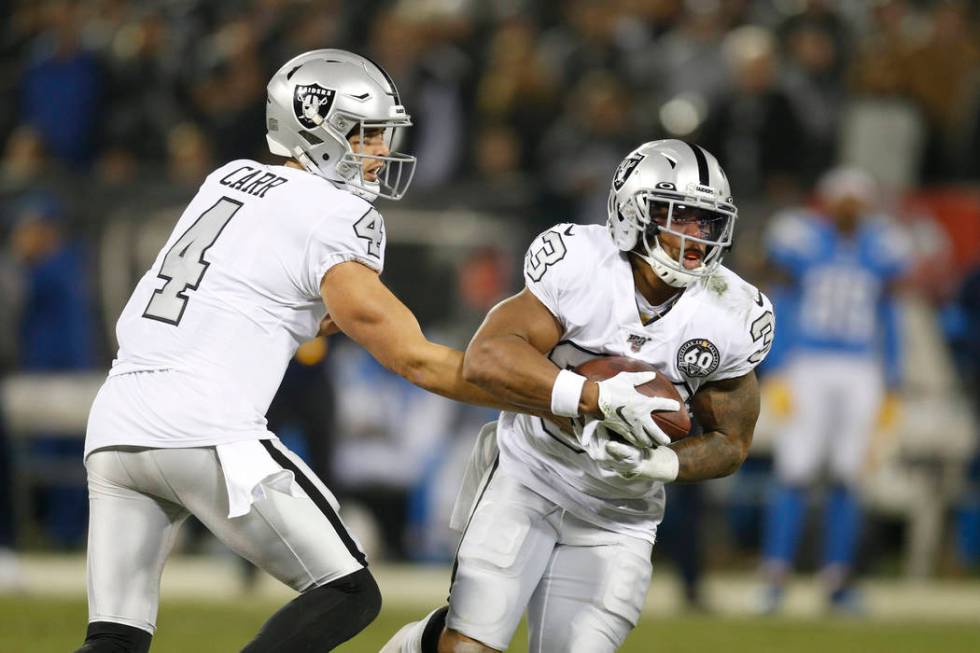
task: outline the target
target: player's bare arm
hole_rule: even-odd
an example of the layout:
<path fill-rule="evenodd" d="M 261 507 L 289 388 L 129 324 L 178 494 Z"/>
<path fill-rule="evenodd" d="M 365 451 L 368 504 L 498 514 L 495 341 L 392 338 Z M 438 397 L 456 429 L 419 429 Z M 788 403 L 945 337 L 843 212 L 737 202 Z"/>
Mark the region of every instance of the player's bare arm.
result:
<path fill-rule="evenodd" d="M 747 456 L 760 408 L 760 396 L 756 375 L 753 371 L 739 377 L 706 384 L 693 397 L 692 406 L 695 417 L 703 430 L 702 434 L 687 437 L 671 445 L 678 457 L 679 467 L 677 481 L 697 481 L 726 476 L 734 472 Z"/>
<path fill-rule="evenodd" d="M 693 396 L 692 405 L 694 414 L 702 428 L 702 434 L 686 437 L 670 445 L 649 449 L 640 449 L 613 440 L 606 443 L 605 449 L 610 458 L 602 463 L 611 467 L 627 478 L 644 478 L 662 482 L 685 481 L 697 481 L 726 476 L 734 472 L 747 456 L 760 406 L 759 390 L 754 370 L 741 376 L 706 384 Z"/>
<path fill-rule="evenodd" d="M 507 401 L 538 411 L 570 431 L 570 426 L 563 420 L 568 417 L 598 417 L 608 427 L 618 432 L 631 444 L 648 447 L 655 442 L 665 443 L 669 440 L 651 418 L 652 410 L 676 409 L 676 402 L 664 407 L 662 399 L 648 397 L 636 391 L 636 386 L 650 380 L 652 373 L 622 373 L 598 383 L 558 367 L 546 356 L 559 342 L 563 334 L 562 326 L 554 315 L 528 288 L 502 302 L 491 311 L 467 348 L 464 365 L 464 378 Z"/>
<path fill-rule="evenodd" d="M 351 261 L 335 265 L 324 275 L 321 285 L 321 295 L 334 325 L 370 352 L 382 365 L 422 388 L 458 401 L 508 410 L 528 411 L 525 407 L 515 405 L 499 398 L 468 382 L 463 377 L 463 355 L 460 351 L 431 342 L 426 339 L 415 316 L 381 281 L 377 272 L 359 263 Z"/>
<path fill-rule="evenodd" d="M 554 316 L 527 288 L 505 300 L 492 309 L 466 349 L 464 363 L 464 377 L 495 395 L 515 404 L 550 409 L 552 390 L 560 369 L 545 356 L 561 340 L 562 328 Z M 588 380 L 584 385 L 579 402 L 579 412 L 584 415 L 601 415 L 598 406 L 598 385 Z"/>

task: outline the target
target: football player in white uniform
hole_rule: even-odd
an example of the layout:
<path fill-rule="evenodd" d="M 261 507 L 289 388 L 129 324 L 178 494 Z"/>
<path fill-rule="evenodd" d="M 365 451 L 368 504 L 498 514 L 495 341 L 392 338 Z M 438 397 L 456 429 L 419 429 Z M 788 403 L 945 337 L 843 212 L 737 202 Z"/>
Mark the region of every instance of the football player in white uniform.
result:
<path fill-rule="evenodd" d="M 719 478 L 735 471 L 747 455 L 760 405 L 754 367 L 767 355 L 775 329 L 772 306 L 763 294 L 720 264 L 731 244 L 736 214 L 727 179 L 715 158 L 700 147 L 677 140 L 661 140 L 641 145 L 622 162 L 613 178 L 606 227 L 561 224 L 541 234 L 529 248 L 524 268 L 526 288 L 492 310 L 466 351 L 464 376 L 502 399 L 518 403 L 534 388 L 546 388 L 552 367 L 562 368 L 551 412 L 576 420 L 575 429 L 538 416 L 503 411 L 495 428 L 484 428 L 461 492 L 463 534 L 454 565 L 449 605 L 401 629 L 383 652 L 484 652 L 506 649 L 525 609 L 528 615 L 531 651 L 600 653 L 617 649 L 638 620 L 651 574 L 650 552 L 664 509 L 664 483 Z M 652 447 L 635 446 L 609 438 L 605 429 L 584 428 L 575 404 L 585 379 L 570 370 L 590 358 L 620 354 L 652 363 L 673 382 L 692 409 L 699 431 L 672 444 L 657 432 Z"/>
<path fill-rule="evenodd" d="M 191 513 L 232 549 L 302 594 L 274 614 L 244 651 L 253 652 L 330 650 L 363 629 L 378 613 L 381 597 L 360 548 L 339 519 L 337 501 L 308 468 L 267 430 L 264 416 L 297 345 L 319 333 L 342 330 L 388 367 L 418 385 L 456 400 L 517 409 L 463 380 L 463 353 L 426 341 L 413 314 L 380 282 L 386 242 L 382 217 L 371 204 L 376 197 L 401 198 L 410 181 L 415 157 L 392 152 L 396 131 L 412 124 L 389 77 L 372 61 L 341 50 L 317 50 L 295 57 L 276 73 L 268 85 L 267 123 L 269 150 L 290 160 L 282 167 L 245 160 L 232 161 L 209 175 L 180 218 L 149 272 L 141 279 L 117 323 L 119 354 L 90 411 L 85 450 L 91 506 L 88 551 L 89 627 L 81 653 L 147 652 L 155 628 L 161 573 L 180 525 Z M 629 433 L 657 429 L 648 412 L 657 405 L 621 376 L 613 383 L 589 384 L 575 407 Z M 550 393 L 523 399 L 519 409 L 549 415 Z"/>

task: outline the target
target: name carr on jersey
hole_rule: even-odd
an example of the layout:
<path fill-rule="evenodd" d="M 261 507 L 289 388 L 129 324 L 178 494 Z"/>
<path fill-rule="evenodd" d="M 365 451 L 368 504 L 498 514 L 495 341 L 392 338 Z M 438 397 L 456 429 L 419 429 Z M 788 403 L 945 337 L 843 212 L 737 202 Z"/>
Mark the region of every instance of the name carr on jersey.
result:
<path fill-rule="evenodd" d="M 242 166 L 231 172 L 221 179 L 219 183 L 232 189 L 238 190 L 263 199 L 268 191 L 287 182 L 287 179 L 270 172 L 264 172 L 260 169 L 249 166 Z M 236 174 L 245 173 L 234 180 Z"/>

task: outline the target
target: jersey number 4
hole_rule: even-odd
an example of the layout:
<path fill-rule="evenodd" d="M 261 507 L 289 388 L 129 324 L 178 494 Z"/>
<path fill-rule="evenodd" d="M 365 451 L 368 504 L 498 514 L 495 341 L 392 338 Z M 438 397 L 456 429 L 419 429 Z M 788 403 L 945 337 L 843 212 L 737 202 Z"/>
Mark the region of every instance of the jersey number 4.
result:
<path fill-rule="evenodd" d="M 188 301 L 187 292 L 197 289 L 210 263 L 204 259 L 205 253 L 215 242 L 231 219 L 242 206 L 241 202 L 223 197 L 196 220 L 171 247 L 164 258 L 157 276 L 167 282 L 155 291 L 143 314 L 145 318 L 161 321 L 175 326 L 179 324 Z"/>
<path fill-rule="evenodd" d="M 369 255 L 380 258 L 380 251 L 383 240 L 383 223 L 381 218 L 374 209 L 370 210 L 353 225 L 354 232 L 357 237 L 366 241 Z"/>

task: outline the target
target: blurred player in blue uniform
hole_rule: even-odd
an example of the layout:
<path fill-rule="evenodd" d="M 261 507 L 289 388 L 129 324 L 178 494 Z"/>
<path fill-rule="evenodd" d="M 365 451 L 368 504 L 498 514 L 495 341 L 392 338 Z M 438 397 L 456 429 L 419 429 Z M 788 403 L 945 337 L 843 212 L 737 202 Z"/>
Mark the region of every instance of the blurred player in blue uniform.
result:
<path fill-rule="evenodd" d="M 823 574 L 831 609 L 857 610 L 857 596 L 849 583 L 859 538 L 861 518 L 857 484 L 866 460 L 870 438 L 888 395 L 901 381 L 898 323 L 891 287 L 906 265 L 907 248 L 894 226 L 872 213 L 877 195 L 874 181 L 861 170 L 841 168 L 825 174 L 818 189 L 822 212 L 793 211 L 775 218 L 767 238 L 768 256 L 781 275 L 784 288 L 778 300 L 782 310 L 782 369 L 792 401 L 791 415 L 774 448 L 776 484 L 770 500 L 764 537 L 764 570 L 768 582 L 764 610 L 771 613 L 779 608 L 786 576 L 791 569 L 805 518 L 808 488 L 826 476 L 828 489 L 823 528 Z"/>

